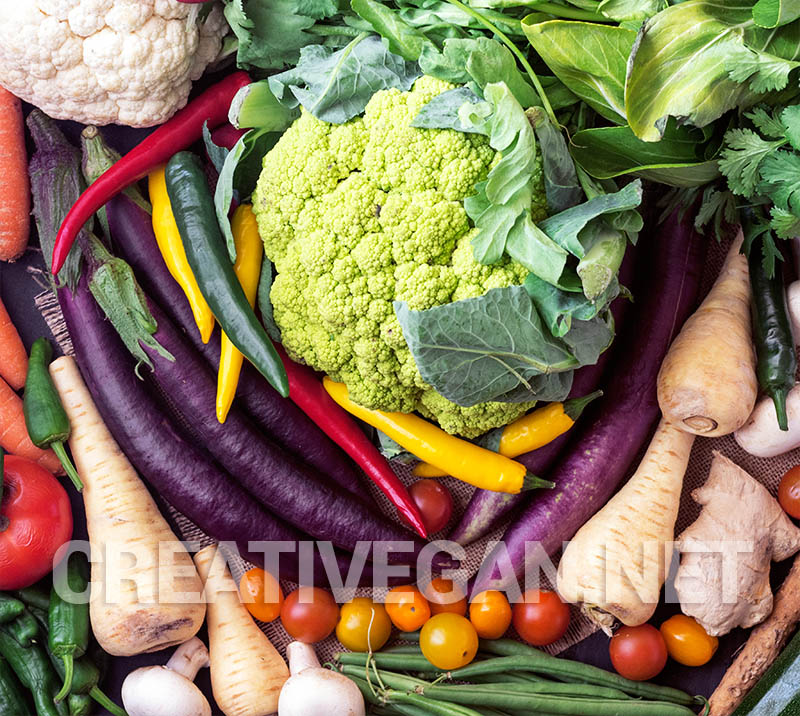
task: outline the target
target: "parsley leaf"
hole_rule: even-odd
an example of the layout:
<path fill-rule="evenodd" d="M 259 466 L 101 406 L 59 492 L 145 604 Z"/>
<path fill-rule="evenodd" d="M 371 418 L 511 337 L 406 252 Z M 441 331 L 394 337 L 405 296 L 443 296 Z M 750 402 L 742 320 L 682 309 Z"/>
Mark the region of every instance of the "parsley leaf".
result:
<path fill-rule="evenodd" d="M 785 143 L 785 139 L 765 140 L 754 131 L 749 129 L 734 128 L 728 131 L 725 138 L 727 146 L 722 150 L 719 166 L 721 172 L 728 180 L 728 186 L 734 193 L 748 197 L 753 195 L 759 180 L 759 171 L 762 161 L 769 155 Z"/>

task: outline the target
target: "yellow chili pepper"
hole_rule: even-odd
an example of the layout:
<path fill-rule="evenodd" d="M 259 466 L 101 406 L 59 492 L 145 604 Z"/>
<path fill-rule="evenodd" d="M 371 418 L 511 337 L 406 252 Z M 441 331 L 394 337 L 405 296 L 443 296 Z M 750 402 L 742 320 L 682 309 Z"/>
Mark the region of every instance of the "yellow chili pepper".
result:
<path fill-rule="evenodd" d="M 234 213 L 231 224 L 236 250 L 236 260 L 234 264 L 234 271 L 251 306 L 254 306 L 262 267 L 263 245 L 258 230 L 255 216 L 250 205 L 244 204 L 238 207 Z M 220 424 L 225 422 L 236 392 L 243 361 L 243 355 L 233 344 L 223 330 L 221 337 L 221 353 L 219 366 L 216 405 L 216 413 Z"/>
<path fill-rule="evenodd" d="M 417 457 L 428 462 L 458 479 L 483 489 L 516 494 L 523 490 L 539 487 L 553 488 L 553 483 L 529 474 L 524 465 L 507 457 L 451 435 L 415 414 L 372 410 L 359 405 L 350 400 L 346 386 L 325 376 L 323 383 L 326 390 L 339 405 L 359 419 L 380 430 Z"/>
<path fill-rule="evenodd" d="M 212 312 L 201 292 L 187 259 L 185 250 L 174 218 L 170 201 L 166 188 L 165 167 L 162 165 L 149 174 L 148 181 L 149 194 L 152 207 L 152 223 L 159 250 L 171 275 L 181 287 L 189 302 L 203 342 L 208 343 L 216 321 Z"/>
<path fill-rule="evenodd" d="M 520 418 L 503 428 L 498 449 L 499 454 L 512 458 L 540 448 L 548 444 L 570 429 L 588 404 L 601 395 L 603 391 L 597 391 L 586 396 L 562 402 L 551 403 Z M 440 477 L 447 474 L 428 462 L 420 462 L 413 470 L 414 475 L 427 478 Z"/>

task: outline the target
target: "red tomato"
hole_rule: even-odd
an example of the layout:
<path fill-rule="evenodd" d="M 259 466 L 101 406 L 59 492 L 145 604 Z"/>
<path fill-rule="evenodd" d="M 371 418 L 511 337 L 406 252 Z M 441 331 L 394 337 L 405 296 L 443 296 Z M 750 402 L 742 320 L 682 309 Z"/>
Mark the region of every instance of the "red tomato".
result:
<path fill-rule="evenodd" d="M 787 471 L 781 481 L 778 492 L 778 499 L 781 506 L 787 514 L 796 519 L 800 519 L 800 466 L 796 466 Z"/>
<path fill-rule="evenodd" d="M 291 637 L 298 641 L 311 644 L 324 640 L 335 630 L 339 617 L 339 608 L 330 592 L 314 587 L 301 586 L 286 597 L 280 612 L 281 621 L 285 629 Z"/>
<path fill-rule="evenodd" d="M 531 589 L 522 594 L 522 600 L 513 606 L 512 615 L 512 623 L 519 636 L 526 642 L 532 645 L 541 646 L 550 644 L 558 640 L 566 633 L 570 620 L 569 608 L 554 591 Z"/>
<path fill-rule="evenodd" d="M 7 455 L 5 459 L 2 498 L 0 505 L 0 583 L 0 589 L 5 590 L 28 587 L 52 571 L 54 558 L 59 548 L 71 539 L 73 524 L 71 509 L 66 491 L 51 473 L 34 462 L 17 456 Z"/>
<path fill-rule="evenodd" d="M 423 523 L 428 533 L 432 534 L 440 531 L 446 526 L 452 516 L 453 508 L 453 499 L 448 489 L 437 480 L 431 479 L 423 479 L 412 484 L 409 488 L 409 493 L 412 499 L 419 509 L 421 514 Z"/>
<path fill-rule="evenodd" d="M 660 631 L 649 623 L 634 627 L 623 626 L 615 633 L 610 642 L 609 650 L 612 663 L 616 671 L 625 678 L 637 681 L 644 681 L 652 679 L 662 671 L 666 663 L 668 654 L 665 641 Z"/>

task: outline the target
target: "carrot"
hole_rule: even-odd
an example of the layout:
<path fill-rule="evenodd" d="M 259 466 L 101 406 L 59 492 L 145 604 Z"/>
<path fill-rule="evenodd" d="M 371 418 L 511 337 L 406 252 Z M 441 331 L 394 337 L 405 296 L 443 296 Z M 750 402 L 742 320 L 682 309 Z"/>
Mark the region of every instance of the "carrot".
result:
<path fill-rule="evenodd" d="M 20 100 L 0 86 L 0 198 L 0 260 L 14 260 L 24 252 L 28 243 L 30 222 L 30 187 L 28 175 L 23 116 Z"/>
<path fill-rule="evenodd" d="M 4 380 L 0 379 L 0 446 L 8 452 L 34 461 L 53 473 L 61 473 L 63 469 L 56 455 L 50 450 L 43 450 L 33 445 L 27 432 L 23 410 L 23 401 L 9 386 Z"/>
<path fill-rule="evenodd" d="M 227 716 L 265 716 L 277 711 L 280 691 L 289 676 L 288 667 L 271 642 L 256 624 L 239 597 L 237 587 L 216 544 L 199 551 L 195 556 L 195 563 L 205 583 L 205 595 L 208 606 L 208 629 L 213 695 L 221 711 Z"/>
<path fill-rule="evenodd" d="M 160 513 L 152 497 L 106 427 L 81 376 L 74 358 L 62 357 L 50 364 L 50 372 L 71 423 L 70 447 L 84 487 L 83 494 L 89 535 L 93 556 L 91 571 L 92 587 L 90 614 L 92 629 L 101 647 L 113 656 L 129 656 L 162 649 L 184 642 L 196 634 L 205 619 L 205 604 L 201 601 L 202 583 L 187 552 Z"/>
<path fill-rule="evenodd" d="M 699 308 L 688 320 L 671 346 L 659 372 L 657 388 L 659 405 L 665 418 L 685 431 L 709 437 L 716 437 L 732 433 L 743 425 L 751 414 L 757 397 L 756 358 L 752 340 L 750 301 L 751 292 L 747 259 L 740 251 L 743 238 L 741 231 L 732 246 L 717 281 Z"/>
<path fill-rule="evenodd" d="M 610 628 L 614 616 L 628 626 L 640 625 L 649 620 L 656 608 L 671 557 L 675 523 L 677 518 L 683 481 L 694 437 L 662 419 L 636 472 L 617 494 L 579 530 L 566 549 L 559 564 L 557 589 L 566 601 L 583 603 L 585 611 L 602 627 Z"/>
<path fill-rule="evenodd" d="M 28 360 L 28 356 L 21 339 L 1 299 L 0 302 L 0 376 L 15 390 L 23 389 L 26 379 Z"/>

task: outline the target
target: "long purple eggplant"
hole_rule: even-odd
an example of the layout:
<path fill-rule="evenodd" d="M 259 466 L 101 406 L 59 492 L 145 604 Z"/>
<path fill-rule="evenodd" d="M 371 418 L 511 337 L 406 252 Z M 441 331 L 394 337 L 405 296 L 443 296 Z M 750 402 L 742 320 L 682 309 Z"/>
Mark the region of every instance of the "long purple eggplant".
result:
<path fill-rule="evenodd" d="M 557 485 L 552 491 L 538 493 L 532 502 L 510 526 L 493 554 L 488 557 L 488 565 L 495 565 L 490 574 L 479 574 L 473 587 L 473 594 L 498 584 L 510 568 L 519 578 L 529 569 L 535 569 L 544 555 L 551 556 L 608 500 L 623 479 L 651 433 L 659 414 L 656 392 L 656 376 L 668 347 L 697 302 L 706 243 L 693 229 L 690 216 L 682 223 L 674 212 L 649 241 L 650 249 L 638 264 L 652 268 L 640 276 L 636 305 L 623 341 L 616 348 L 613 376 L 602 399 L 590 407 L 570 448 L 548 475 Z M 538 542 L 540 549 L 530 549 L 526 564 L 526 546 Z"/>
<path fill-rule="evenodd" d="M 499 526 L 508 515 L 536 496 L 528 492 L 511 494 L 479 489 L 474 492 L 459 522 L 447 538 L 464 546 L 478 540 Z M 546 477 L 550 469 L 573 437 L 572 429 L 541 448 L 515 458 L 526 466 L 531 473 Z M 570 397 L 582 397 L 599 388 L 614 349 L 610 349 L 602 353 L 597 363 L 585 366 L 575 372 Z M 628 287 L 634 278 L 636 247 L 631 246 L 626 252 L 619 274 L 620 283 Z M 631 302 L 623 296 L 613 301 L 611 309 L 617 331 L 621 331 Z"/>
<path fill-rule="evenodd" d="M 364 497 L 368 495 L 357 468 L 328 436 L 317 427 L 292 401 L 282 398 L 246 361 L 240 377 L 237 399 L 256 424 L 282 446 L 351 492 Z M 172 321 L 182 329 L 194 348 L 215 368 L 219 363 L 220 354 L 219 333 L 215 333 L 207 344 L 203 343 L 197 330 L 189 304 L 180 288 L 169 273 L 161 256 L 153 233 L 151 216 L 124 194 L 120 194 L 107 204 L 107 215 L 117 254 L 131 265 L 138 280 L 146 292 L 161 306 Z"/>
<path fill-rule="evenodd" d="M 86 281 L 83 277 L 74 293 L 65 287 L 59 290 L 58 297 L 73 344 L 81 372 L 107 426 L 123 451 L 146 481 L 164 499 L 216 540 L 236 542 L 243 556 L 258 564 L 263 562 L 263 553 L 249 552 L 250 541 L 301 542 L 312 538 L 274 517 L 213 461 L 207 453 L 192 443 L 166 414 L 146 384 L 135 376 L 133 359 L 87 289 Z M 280 556 L 280 578 L 297 581 L 301 574 L 295 553 L 286 552 Z M 315 550 L 313 576 L 318 584 L 327 584 L 326 571 L 319 555 Z M 339 573 L 346 577 L 351 563 L 351 556 L 336 551 Z M 362 574 L 363 583 L 371 583 L 374 576 L 372 565 L 367 563 Z"/>

